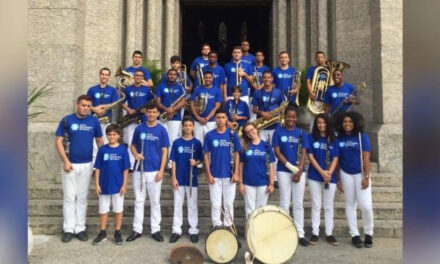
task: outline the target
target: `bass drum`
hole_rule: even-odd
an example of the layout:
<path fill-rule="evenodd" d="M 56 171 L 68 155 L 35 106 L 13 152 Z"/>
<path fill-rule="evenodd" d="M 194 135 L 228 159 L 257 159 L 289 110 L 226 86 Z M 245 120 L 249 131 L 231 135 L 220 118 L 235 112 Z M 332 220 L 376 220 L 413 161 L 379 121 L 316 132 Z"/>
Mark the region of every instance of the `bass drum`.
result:
<path fill-rule="evenodd" d="M 218 263 L 226 263 L 230 262 L 235 259 L 238 253 L 239 249 L 239 243 L 237 238 L 228 227 L 217 227 L 210 231 L 206 239 L 205 244 L 205 250 L 208 256 L 213 262 Z"/>
<path fill-rule="evenodd" d="M 284 263 L 290 259 L 294 254 L 297 248 L 298 242 L 298 233 L 293 221 L 289 214 L 279 207 L 274 205 L 266 205 L 255 210 L 250 214 L 246 222 L 246 229 L 245 229 L 247 248 L 255 258 L 264 263 Z"/>

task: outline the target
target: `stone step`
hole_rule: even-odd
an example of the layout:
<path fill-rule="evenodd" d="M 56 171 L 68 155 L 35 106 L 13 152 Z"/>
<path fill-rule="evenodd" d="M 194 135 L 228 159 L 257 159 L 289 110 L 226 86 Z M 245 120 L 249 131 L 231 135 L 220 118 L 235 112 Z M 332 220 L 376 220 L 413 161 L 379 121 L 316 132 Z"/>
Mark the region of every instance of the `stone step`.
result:
<path fill-rule="evenodd" d="M 28 206 L 28 214 L 31 216 L 63 216 L 62 201 L 58 200 L 30 200 Z M 402 220 L 402 204 L 398 203 L 375 203 L 373 208 L 375 219 Z M 211 203 L 207 200 L 202 200 L 198 202 L 198 213 L 199 217 L 211 217 Z M 161 212 L 163 217 L 173 216 L 173 209 L 174 211 L 173 201 L 167 200 L 161 202 Z M 334 205 L 334 219 L 345 219 L 345 208 L 343 202 L 336 202 Z M 88 207 L 87 216 L 99 216 L 99 205 L 98 200 L 89 200 Z M 237 217 L 244 217 L 245 211 L 244 200 L 234 202 L 234 212 Z M 133 216 L 134 212 L 134 200 L 126 199 L 124 202 L 124 215 L 129 216 Z M 311 202 L 304 202 L 304 218 L 310 218 L 311 212 Z M 144 212 L 145 216 L 150 216 L 150 206 L 148 200 L 146 203 Z M 277 201 L 272 201 L 269 203 L 279 205 Z M 358 218 L 361 218 L 360 210 L 358 208 Z M 187 211 L 184 207 L 184 217 L 187 213 Z M 324 217 L 322 212 L 321 217 Z"/>
<path fill-rule="evenodd" d="M 63 197 L 61 184 L 53 183 L 42 184 L 44 183 L 31 187 L 28 191 L 29 200 L 62 200 Z M 376 186 L 374 182 L 372 191 L 373 195 L 373 202 L 377 203 L 384 202 L 402 202 L 402 191 L 401 187 Z M 163 183 L 161 191 L 161 200 L 173 200 L 173 190 L 170 184 Z M 207 184 L 200 184 L 198 188 L 198 200 L 209 200 L 209 188 Z M 89 192 L 89 200 L 97 199 L 97 197 L 94 184 L 91 184 Z M 126 199 L 134 199 L 133 187 L 130 183 L 127 187 Z M 335 202 L 344 202 L 344 194 L 338 191 L 335 196 Z M 275 189 L 274 193 L 270 196 L 270 200 L 279 201 L 279 190 Z M 310 201 L 310 196 L 309 189 L 306 185 L 306 190 L 304 196 L 304 201 Z M 243 196 L 239 194 L 237 189 L 236 200 L 243 200 Z"/>
<path fill-rule="evenodd" d="M 62 224 L 63 220 L 61 216 L 43 217 L 35 217 L 29 217 L 30 226 L 34 235 L 47 234 L 45 235 L 61 234 L 62 230 Z M 375 220 L 374 225 L 374 237 L 391 237 L 398 238 L 402 237 L 402 220 Z M 333 234 L 336 238 L 349 236 L 346 219 L 335 219 L 334 224 Z M 210 217 L 199 217 L 199 226 L 201 239 L 205 239 L 211 228 L 211 221 Z M 91 235 L 99 232 L 99 217 L 88 217 L 86 225 L 89 233 L 89 238 L 93 239 Z M 123 220 L 122 229 L 123 238 L 125 239 L 132 231 L 132 226 L 133 218 L 124 216 Z M 172 218 L 170 217 L 162 217 L 161 227 L 163 235 L 168 236 L 171 234 Z M 238 233 L 242 236 L 244 232 L 245 220 L 244 218 L 236 218 L 235 223 Z M 305 228 L 306 236 L 309 237 L 311 233 L 311 222 L 307 218 L 305 221 Z M 107 225 L 108 234 L 113 234 L 113 218 L 109 216 L 109 221 Z M 144 218 L 144 235 L 150 233 L 149 226 L 149 218 Z M 188 228 L 187 220 L 184 218 L 183 231 L 185 235 Z M 363 228 L 361 219 L 358 224 L 361 234 L 363 234 Z M 321 237 L 324 233 L 323 224 L 321 221 Z"/>

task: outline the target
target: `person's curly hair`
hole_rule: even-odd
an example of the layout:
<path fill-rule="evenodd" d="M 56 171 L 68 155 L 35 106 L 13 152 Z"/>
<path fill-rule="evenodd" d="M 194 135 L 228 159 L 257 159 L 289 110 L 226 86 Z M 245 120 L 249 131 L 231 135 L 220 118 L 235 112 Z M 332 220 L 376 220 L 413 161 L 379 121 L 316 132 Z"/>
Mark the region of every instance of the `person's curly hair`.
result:
<path fill-rule="evenodd" d="M 336 127 L 337 132 L 338 131 L 339 135 L 344 134 L 345 134 L 345 132 L 342 127 L 343 121 L 346 117 L 348 117 L 353 121 L 354 127 L 352 133 L 353 134 L 364 133 L 365 131 L 365 120 L 362 114 L 352 111 L 354 112 L 343 112 L 338 115 L 337 116 L 335 121 Z"/>

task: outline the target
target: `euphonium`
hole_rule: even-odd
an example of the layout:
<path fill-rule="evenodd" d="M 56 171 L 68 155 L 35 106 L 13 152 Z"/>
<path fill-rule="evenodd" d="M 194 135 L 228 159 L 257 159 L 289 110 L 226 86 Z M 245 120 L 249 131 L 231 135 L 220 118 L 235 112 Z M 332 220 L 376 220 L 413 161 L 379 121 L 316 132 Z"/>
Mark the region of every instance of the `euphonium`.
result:
<path fill-rule="evenodd" d="M 110 111 L 115 108 L 122 102 L 124 101 L 126 97 L 125 93 L 121 93 L 118 88 L 118 92 L 120 95 L 120 99 L 108 105 L 105 109 L 104 115 L 109 111 Z M 97 117 L 99 121 L 101 123 L 105 124 L 109 122 L 110 121 L 108 116 L 106 116 L 98 117 L 98 116 L 95 112 L 93 115 Z"/>
<path fill-rule="evenodd" d="M 122 71 L 122 67 L 119 67 L 119 68 L 115 74 L 115 77 L 120 77 L 117 81 L 118 88 L 124 88 L 134 83 L 134 76 L 131 74 L 123 70 Z"/>
<path fill-rule="evenodd" d="M 164 112 L 160 114 L 159 118 L 162 123 L 164 123 L 170 120 L 170 117 L 169 117 L 167 112 L 164 111 Z M 181 101 L 185 98 L 186 94 L 185 93 L 181 95 L 175 102 L 170 105 L 170 107 L 174 107 L 175 106 Z"/>
<path fill-rule="evenodd" d="M 208 97 L 207 92 L 206 92 L 202 95 L 204 96 L 200 95 L 195 98 L 194 105 L 196 110 L 198 114 L 202 114 L 206 109 Z"/>
<path fill-rule="evenodd" d="M 324 103 L 323 103 L 325 91 L 326 91 L 329 85 L 331 78 L 330 70 L 322 66 L 318 66 L 314 71 L 313 78 L 311 84 L 312 90 L 316 97 L 314 101 L 309 97 L 307 104 L 307 108 L 314 114 L 316 115 L 324 112 Z"/>
<path fill-rule="evenodd" d="M 330 73 L 330 79 L 329 84 L 330 86 L 334 85 L 333 76 L 332 78 L 333 73 L 335 70 L 339 70 L 342 72 L 346 69 L 350 68 L 350 65 L 344 62 L 338 61 L 329 60 L 325 62 L 328 65 Z"/>

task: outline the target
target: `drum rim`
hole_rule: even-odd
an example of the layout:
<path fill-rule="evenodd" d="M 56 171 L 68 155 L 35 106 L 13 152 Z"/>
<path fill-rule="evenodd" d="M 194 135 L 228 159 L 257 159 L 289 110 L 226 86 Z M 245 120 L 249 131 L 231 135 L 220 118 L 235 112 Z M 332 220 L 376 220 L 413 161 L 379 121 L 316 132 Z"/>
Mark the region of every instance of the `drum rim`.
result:
<path fill-rule="evenodd" d="M 237 236 L 235 236 L 233 232 L 230 229 L 230 227 L 220 226 L 219 227 L 215 227 L 206 235 L 205 242 L 205 252 L 209 258 L 209 259 L 215 263 L 227 263 L 231 262 L 236 259 L 238 254 L 240 250 L 240 243 Z M 217 262 L 210 257 L 207 251 L 207 243 L 208 237 L 214 232 L 219 230 L 225 230 L 229 232 L 233 235 L 237 242 L 237 249 L 236 253 L 232 259 L 226 262 Z"/>
<path fill-rule="evenodd" d="M 269 204 L 255 209 L 249 216 L 245 223 L 245 237 L 246 247 L 247 251 L 253 255 L 253 254 L 249 249 L 248 241 L 247 237 L 248 219 L 251 219 L 251 215 L 258 210 L 263 212 L 258 213 L 260 214 L 265 212 L 264 208 L 268 208 L 277 209 L 277 211 L 284 215 L 289 217 L 289 218 L 292 222 L 297 234 L 297 242 L 293 253 L 291 257 L 289 257 L 286 261 L 282 262 L 285 263 L 291 260 L 295 255 L 296 254 L 299 242 L 298 230 L 297 229 L 292 217 L 285 210 L 278 206 Z M 258 259 L 255 255 L 256 260 L 262 261 L 263 260 Z M 271 212 L 274 210 L 268 210 L 266 212 Z M 259 214 L 255 214 L 255 216 L 257 215 Z"/>

